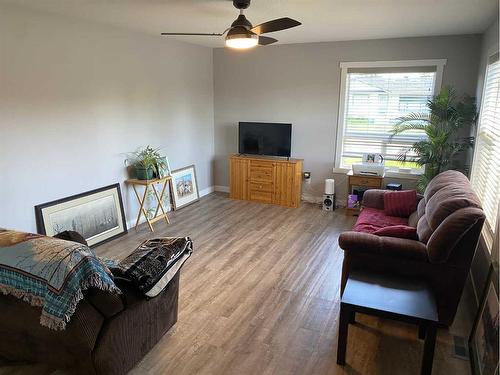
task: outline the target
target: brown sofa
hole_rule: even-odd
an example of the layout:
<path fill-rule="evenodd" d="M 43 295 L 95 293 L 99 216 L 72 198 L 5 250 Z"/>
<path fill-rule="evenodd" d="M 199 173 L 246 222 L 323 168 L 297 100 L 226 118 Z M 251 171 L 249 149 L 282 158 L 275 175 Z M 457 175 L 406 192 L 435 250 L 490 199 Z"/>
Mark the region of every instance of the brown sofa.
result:
<path fill-rule="evenodd" d="M 122 297 L 91 289 L 85 293 L 85 298 L 80 301 L 75 312 L 64 331 L 54 331 L 40 325 L 40 308 L 33 307 L 11 296 L 0 295 L 0 362 L 26 362 L 47 363 L 59 369 L 63 368 L 79 374 L 104 374 L 108 375 L 125 374 L 152 348 L 177 320 L 178 304 L 179 270 L 165 289 L 155 298 L 147 300 L 126 285 L 117 284 L 123 292 Z"/>
<path fill-rule="evenodd" d="M 342 233 L 339 238 L 339 245 L 344 251 L 341 290 L 343 292 L 350 270 L 369 270 L 421 277 L 428 281 L 436 296 L 440 323 L 448 326 L 453 322 L 461 295 L 468 275 L 485 217 L 479 200 L 473 191 L 468 180 L 462 173 L 455 171 L 446 171 L 435 177 L 428 185 L 418 203 L 417 210 L 408 219 L 408 225 L 417 228 L 418 240 L 378 236 L 373 234 L 351 231 Z M 385 190 L 368 190 L 363 197 L 363 206 L 383 211 Z"/>

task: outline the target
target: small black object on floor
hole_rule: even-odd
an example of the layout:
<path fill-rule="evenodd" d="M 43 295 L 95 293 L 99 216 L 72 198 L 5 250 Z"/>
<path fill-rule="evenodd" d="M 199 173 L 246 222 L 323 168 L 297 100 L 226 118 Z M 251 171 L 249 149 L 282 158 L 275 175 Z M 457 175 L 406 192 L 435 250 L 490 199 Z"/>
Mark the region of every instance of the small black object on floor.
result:
<path fill-rule="evenodd" d="M 421 369 L 421 375 L 431 375 L 436 337 L 438 318 L 437 308 L 434 296 L 426 284 L 420 280 L 391 277 L 380 274 L 370 273 L 351 272 L 341 299 L 340 318 L 338 341 L 337 364 L 345 365 L 348 331 L 348 325 L 356 320 L 354 315 L 358 312 L 380 317 L 416 324 L 419 328 L 418 333 L 419 338 L 424 340 L 424 350 Z"/>

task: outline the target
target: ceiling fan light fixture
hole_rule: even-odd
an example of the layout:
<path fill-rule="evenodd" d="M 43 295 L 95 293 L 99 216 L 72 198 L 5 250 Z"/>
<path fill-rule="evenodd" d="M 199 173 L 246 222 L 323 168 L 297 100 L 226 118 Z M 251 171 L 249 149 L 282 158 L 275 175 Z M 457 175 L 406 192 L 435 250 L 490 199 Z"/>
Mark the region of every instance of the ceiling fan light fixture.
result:
<path fill-rule="evenodd" d="M 242 30 L 234 31 L 232 30 L 227 34 L 225 41 L 226 46 L 230 48 L 239 49 L 246 49 L 254 47 L 258 45 L 259 40 L 259 36 L 256 34 L 247 30 Z"/>

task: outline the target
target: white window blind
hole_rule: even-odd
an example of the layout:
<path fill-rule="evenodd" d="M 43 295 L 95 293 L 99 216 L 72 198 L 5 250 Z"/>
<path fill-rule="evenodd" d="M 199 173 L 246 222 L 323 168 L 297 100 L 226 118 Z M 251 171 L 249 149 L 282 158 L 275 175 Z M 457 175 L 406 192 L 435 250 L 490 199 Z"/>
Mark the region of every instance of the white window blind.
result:
<path fill-rule="evenodd" d="M 379 153 L 384 156 L 387 166 L 392 167 L 404 166 L 397 161 L 400 154 L 414 143 L 425 138 L 425 133 L 421 131 L 410 131 L 391 138 L 392 130 L 398 118 L 413 112 L 428 113 L 427 102 L 435 94 L 436 76 L 436 66 L 432 67 L 398 68 L 351 68 L 347 70 L 344 95 L 343 119 L 340 124 L 343 128 L 339 167 L 350 168 L 351 164 L 360 161 L 363 153 Z M 417 167 L 414 163 L 406 165 Z M 416 156 L 409 152 L 407 156 Z"/>
<path fill-rule="evenodd" d="M 497 220 L 497 215 L 500 199 L 500 94 L 500 65 L 497 54 L 490 60 L 487 69 L 484 86 L 477 134 L 475 144 L 474 158 L 473 162 L 471 180 L 473 187 L 481 200 L 486 217 L 485 229 L 483 233 L 486 241 L 490 249 L 493 242 Z"/>

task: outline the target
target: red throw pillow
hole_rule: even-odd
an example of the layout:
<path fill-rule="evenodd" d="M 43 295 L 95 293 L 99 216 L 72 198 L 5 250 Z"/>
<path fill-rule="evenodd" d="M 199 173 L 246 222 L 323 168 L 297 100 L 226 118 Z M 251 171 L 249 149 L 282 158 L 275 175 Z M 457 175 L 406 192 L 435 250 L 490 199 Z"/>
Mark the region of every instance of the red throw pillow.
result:
<path fill-rule="evenodd" d="M 412 213 L 416 211 L 417 207 L 417 196 L 415 190 L 407 190 L 405 191 L 386 191 L 384 194 L 384 211 L 385 215 L 391 216 L 404 217 L 409 217 Z"/>
<path fill-rule="evenodd" d="M 418 240 L 417 229 L 413 227 L 404 225 L 393 225 L 395 226 L 390 226 L 379 229 L 373 233 L 374 235 L 401 238 Z"/>

